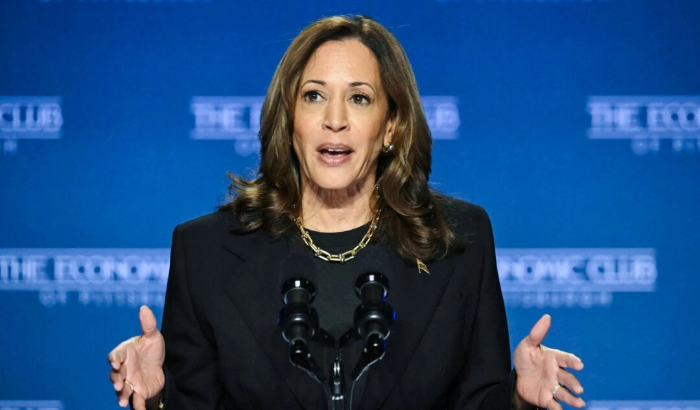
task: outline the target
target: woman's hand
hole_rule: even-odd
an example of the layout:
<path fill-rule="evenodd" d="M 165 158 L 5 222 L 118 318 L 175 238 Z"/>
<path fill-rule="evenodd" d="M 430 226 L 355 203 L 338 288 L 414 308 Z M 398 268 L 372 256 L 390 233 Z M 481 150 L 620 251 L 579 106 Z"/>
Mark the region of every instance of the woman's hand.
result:
<path fill-rule="evenodd" d="M 154 313 L 147 307 L 142 305 L 139 315 L 142 331 L 142 335 L 131 338 L 121 343 L 109 353 L 108 360 L 112 367 L 110 378 L 117 393 L 118 400 L 121 407 L 127 407 L 129 403 L 129 397 L 133 394 L 132 404 L 135 410 L 146 410 L 146 399 L 157 399 L 163 389 L 165 379 L 162 367 L 165 355 L 165 346 L 163 337 L 158 330 Z"/>
<path fill-rule="evenodd" d="M 573 354 L 545 347 L 541 343 L 552 325 L 550 315 L 544 315 L 532 328 L 529 335 L 519 343 L 514 354 L 514 363 L 517 375 L 516 392 L 516 403 L 518 410 L 527 408 L 528 404 L 553 410 L 562 410 L 561 402 L 580 409 L 585 406 L 585 401 L 571 393 L 579 395 L 583 392 L 583 388 L 575 376 L 563 368 L 578 370 L 583 370 L 583 362 Z M 556 387 L 556 397 L 552 394 Z M 563 386 L 557 388 L 559 384 Z"/>

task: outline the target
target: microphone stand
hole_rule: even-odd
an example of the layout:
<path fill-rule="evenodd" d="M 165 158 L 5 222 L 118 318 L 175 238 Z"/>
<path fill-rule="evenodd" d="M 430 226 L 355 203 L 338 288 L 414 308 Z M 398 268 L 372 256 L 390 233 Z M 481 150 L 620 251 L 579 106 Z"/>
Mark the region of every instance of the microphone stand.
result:
<path fill-rule="evenodd" d="M 342 369 L 342 359 L 340 349 L 336 349 L 336 353 L 332 367 L 331 392 L 331 410 L 345 410 L 345 384 Z"/>
<path fill-rule="evenodd" d="M 336 342 L 332 335 L 320 327 L 312 340 L 326 347 L 334 348 L 335 353 L 331 371 L 331 377 L 326 384 L 326 377 L 314 359 L 307 343 L 299 339 L 293 340 L 289 345 L 289 357 L 291 364 L 303 371 L 322 386 L 329 402 L 328 406 L 329 410 L 351 410 L 354 390 L 356 383 L 369 369 L 373 365 L 384 357 L 386 349 L 386 342 L 379 334 L 373 333 L 368 336 L 361 355 L 351 373 L 352 385 L 349 398 L 346 402 L 346 384 L 342 364 L 342 349 L 350 340 L 361 340 L 363 336 L 355 329 L 350 329 Z"/>
<path fill-rule="evenodd" d="M 395 311 L 384 301 L 388 290 L 388 281 L 383 275 L 370 273 L 359 278 L 355 289 L 362 302 L 354 312 L 354 328 L 349 330 L 337 341 L 326 331 L 318 326 L 318 315 L 310 305 L 313 301 L 315 291 L 309 280 L 299 279 L 287 281 L 283 286 L 282 293 L 286 306 L 282 308 L 278 321 L 284 337 L 289 343 L 289 359 L 292 365 L 302 370 L 322 386 L 328 400 L 328 410 L 352 410 L 352 400 L 356 382 L 376 363 L 384 357 L 386 350 L 386 339 L 390 333 L 390 328 L 395 318 Z M 346 404 L 345 383 L 342 367 L 342 349 L 350 340 L 360 340 L 364 338 L 365 343 L 362 353 L 351 374 L 352 384 L 349 399 Z M 307 343 L 311 340 L 316 341 L 324 347 L 334 347 L 334 359 L 331 370 L 331 377 L 326 384 L 326 377 L 314 359 Z M 289 294 L 290 290 L 299 292 Z"/>
<path fill-rule="evenodd" d="M 324 347 L 329 347 L 334 348 L 335 352 L 334 360 L 332 367 L 331 377 L 326 385 L 326 377 L 317 364 L 312 355 L 307 343 L 297 339 L 290 343 L 289 347 L 289 357 L 291 364 L 302 370 L 323 387 L 324 392 L 327 398 L 329 410 L 346 410 L 345 403 L 345 382 L 342 370 L 342 358 L 341 351 L 333 336 L 320 327 L 312 340 L 316 341 Z"/>

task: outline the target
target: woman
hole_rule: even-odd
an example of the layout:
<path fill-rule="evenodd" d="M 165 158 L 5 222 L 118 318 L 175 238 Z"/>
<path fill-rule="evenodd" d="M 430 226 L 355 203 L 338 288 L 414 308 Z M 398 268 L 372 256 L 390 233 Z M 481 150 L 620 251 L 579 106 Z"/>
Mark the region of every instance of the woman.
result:
<path fill-rule="evenodd" d="M 515 350 L 515 371 L 511 371 L 505 311 L 496 270 L 492 230 L 483 208 L 439 195 L 428 188 L 431 140 L 411 67 L 398 41 L 383 27 L 367 17 L 326 17 L 305 28 L 289 47 L 275 72 L 261 114 L 261 162 L 258 178 L 248 181 L 232 176 L 235 199 L 215 213 L 181 225 L 175 228 L 161 337 L 149 308 L 140 310 L 143 335 L 123 342 L 110 353 L 111 378 L 122 406 L 132 397 L 135 409 L 166 407 L 170 409 L 327 408 L 327 398 L 317 383 L 289 362 L 287 345 L 275 321 L 283 304 L 278 286 L 301 268 L 318 284 L 316 305 L 324 330 L 337 339 L 352 323 L 352 312 L 358 301 L 352 293 L 352 284 L 360 270 L 382 270 L 392 281 L 386 301 L 398 312 L 383 359 L 372 366 L 349 395 L 354 408 L 419 409 L 527 409 L 535 406 L 561 410 L 558 400 L 580 408 L 585 403 L 572 394 L 583 390 L 576 378 L 562 368 L 583 369 L 577 357 L 539 345 L 551 325 L 549 316 L 543 317 Z M 362 353 L 363 343 L 351 341 L 342 348 L 344 378 Z M 338 352 L 314 344 L 313 356 L 326 365 Z M 299 263 L 298 255 L 310 258 Z"/>

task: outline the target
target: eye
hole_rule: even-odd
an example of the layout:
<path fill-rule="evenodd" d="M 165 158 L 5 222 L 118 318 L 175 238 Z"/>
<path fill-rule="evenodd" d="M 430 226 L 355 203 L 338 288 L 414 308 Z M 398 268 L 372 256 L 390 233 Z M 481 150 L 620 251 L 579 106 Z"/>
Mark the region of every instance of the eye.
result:
<path fill-rule="evenodd" d="M 351 96 L 351 100 L 354 104 L 361 105 L 369 105 L 371 101 L 371 100 L 367 95 L 361 94 L 355 94 Z"/>
<path fill-rule="evenodd" d="M 322 96 L 318 91 L 314 90 L 310 90 L 303 93 L 303 97 L 304 101 L 312 103 L 318 102 L 322 100 Z"/>

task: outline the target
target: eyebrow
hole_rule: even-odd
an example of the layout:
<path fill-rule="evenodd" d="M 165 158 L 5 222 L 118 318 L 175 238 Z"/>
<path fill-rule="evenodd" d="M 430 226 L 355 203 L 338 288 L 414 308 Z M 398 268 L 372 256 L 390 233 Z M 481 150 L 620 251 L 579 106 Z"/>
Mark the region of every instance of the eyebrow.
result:
<path fill-rule="evenodd" d="M 352 82 L 349 84 L 351 87 L 366 86 L 376 92 L 376 91 L 372 85 L 366 82 L 363 82 L 360 81 L 356 82 Z M 305 82 L 302 86 L 307 84 L 308 83 L 313 83 L 318 84 L 324 86 L 326 85 L 326 82 L 321 80 L 311 79 Z"/>
<path fill-rule="evenodd" d="M 351 88 L 352 87 L 356 87 L 364 85 L 367 86 L 374 91 L 375 91 L 373 86 L 368 83 L 364 82 L 354 82 L 350 83 Z"/>

